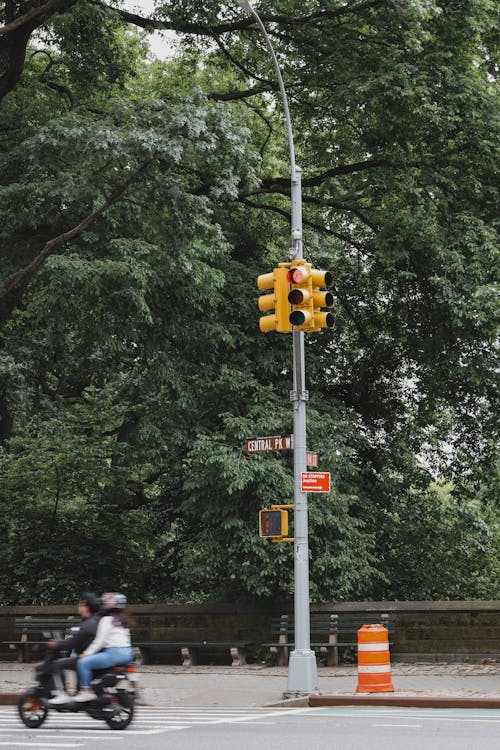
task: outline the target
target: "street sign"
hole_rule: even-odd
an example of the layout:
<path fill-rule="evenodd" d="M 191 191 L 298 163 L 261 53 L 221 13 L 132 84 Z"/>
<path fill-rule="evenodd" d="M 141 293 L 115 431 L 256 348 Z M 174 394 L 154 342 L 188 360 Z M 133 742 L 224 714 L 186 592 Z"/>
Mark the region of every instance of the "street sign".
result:
<path fill-rule="evenodd" d="M 246 440 L 246 448 L 247 452 L 260 452 L 264 451 L 287 450 L 293 449 L 293 440 L 292 436 L 268 436 L 270 437 L 251 438 Z"/>
<path fill-rule="evenodd" d="M 314 492 L 323 493 L 330 492 L 331 482 L 330 484 L 331 474 L 328 472 L 301 472 L 301 491 L 305 493 Z"/>
<path fill-rule="evenodd" d="M 293 450 L 294 446 L 293 439 L 293 435 L 288 436 L 273 436 L 257 438 L 250 438 L 246 440 L 246 450 L 248 453 L 280 450 Z M 319 454 L 311 451 L 306 451 L 306 466 L 311 467 L 318 467 Z"/>

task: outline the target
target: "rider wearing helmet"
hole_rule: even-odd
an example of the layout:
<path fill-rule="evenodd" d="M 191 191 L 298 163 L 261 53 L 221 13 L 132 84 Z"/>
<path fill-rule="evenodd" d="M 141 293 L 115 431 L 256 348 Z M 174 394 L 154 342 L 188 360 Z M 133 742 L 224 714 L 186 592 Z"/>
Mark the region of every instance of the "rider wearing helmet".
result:
<path fill-rule="evenodd" d="M 101 598 L 101 615 L 95 638 L 80 655 L 77 665 L 80 687 L 80 692 L 72 699 L 77 702 L 85 702 L 97 698 L 91 687 L 92 671 L 126 663 L 132 660 L 133 654 L 128 619 L 124 611 L 127 601 L 125 595 L 114 592 L 103 594 Z"/>

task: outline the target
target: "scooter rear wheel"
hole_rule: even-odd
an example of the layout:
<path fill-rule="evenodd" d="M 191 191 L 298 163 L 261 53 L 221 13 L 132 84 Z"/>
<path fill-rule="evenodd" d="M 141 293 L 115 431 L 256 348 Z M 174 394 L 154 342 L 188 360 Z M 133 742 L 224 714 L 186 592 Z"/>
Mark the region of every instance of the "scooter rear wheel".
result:
<path fill-rule="evenodd" d="M 18 699 L 17 706 L 19 716 L 24 725 L 29 728 L 36 728 L 42 725 L 47 716 L 48 710 L 46 706 L 41 705 L 36 689 L 31 688 L 23 692 Z"/>
<path fill-rule="evenodd" d="M 113 715 L 105 717 L 106 722 L 112 729 L 119 730 L 125 729 L 131 722 L 134 716 L 134 709 L 135 699 L 133 693 L 132 695 L 127 691 L 120 691 L 117 695 L 117 702 L 112 704 L 116 711 Z"/>

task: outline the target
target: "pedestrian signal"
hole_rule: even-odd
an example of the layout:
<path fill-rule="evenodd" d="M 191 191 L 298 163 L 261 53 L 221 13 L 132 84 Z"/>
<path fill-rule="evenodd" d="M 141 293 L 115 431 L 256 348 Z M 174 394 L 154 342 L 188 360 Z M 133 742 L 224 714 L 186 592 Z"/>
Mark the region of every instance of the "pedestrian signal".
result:
<path fill-rule="evenodd" d="M 288 534 L 288 512 L 285 510 L 274 510 L 264 509 L 259 511 L 259 536 L 265 538 L 269 538 L 286 537 Z"/>

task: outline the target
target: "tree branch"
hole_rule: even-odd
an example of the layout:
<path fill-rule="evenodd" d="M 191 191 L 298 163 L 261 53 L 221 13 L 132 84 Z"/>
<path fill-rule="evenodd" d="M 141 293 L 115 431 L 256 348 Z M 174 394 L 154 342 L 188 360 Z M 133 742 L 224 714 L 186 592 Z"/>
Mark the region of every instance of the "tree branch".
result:
<path fill-rule="evenodd" d="M 352 213 L 359 218 L 361 222 L 371 229 L 374 233 L 378 231 L 378 227 L 357 208 L 338 201 L 323 199 L 313 196 L 302 195 L 302 202 L 326 208 L 326 207 L 335 209 L 340 211 Z M 279 189 L 277 188 L 273 190 L 257 190 L 246 194 L 249 195 L 259 195 L 264 193 L 268 193 L 286 195 L 290 195 L 290 188 L 285 188 Z"/>
<path fill-rule="evenodd" d="M 372 342 L 359 318 L 356 314 L 351 304 L 347 300 L 346 296 L 333 284 L 332 289 L 335 295 L 340 301 L 347 314 L 347 317 L 350 318 L 358 332 L 362 341 L 367 342 Z"/>
<path fill-rule="evenodd" d="M 260 147 L 259 152 L 261 157 L 263 159 L 265 150 L 270 139 L 274 131 L 271 123 L 260 110 L 257 106 L 254 106 L 244 99 L 242 101 L 243 105 L 244 104 L 256 114 L 263 121 L 267 128 L 267 133 L 266 137 Z"/>
<path fill-rule="evenodd" d="M 251 16 L 239 18 L 235 21 L 214 25 L 210 25 L 193 22 L 183 22 L 163 21 L 149 17 L 145 17 L 107 4 L 98 0 L 88 0 L 93 4 L 115 11 L 125 21 L 145 29 L 170 30 L 197 35 L 214 36 L 230 32 L 242 31 L 256 28 L 255 19 Z M 359 13 L 367 9 L 389 5 L 389 0 L 368 0 L 370 1 L 341 7 L 335 10 L 324 10 L 300 17 L 292 17 L 284 15 L 260 14 L 264 23 L 296 26 L 300 26 L 312 22 L 319 22 L 330 19 L 337 18 L 353 13 Z"/>
<path fill-rule="evenodd" d="M 304 226 L 308 226 L 321 233 L 333 236 L 342 241 L 345 242 L 359 250 L 366 253 L 366 247 L 348 236 L 330 229 L 322 225 L 303 219 Z M 260 210 L 269 210 L 285 218 L 289 221 L 290 219 L 290 212 L 273 205 L 267 204 L 259 204 L 240 196 L 237 201 L 252 208 Z"/>
<path fill-rule="evenodd" d="M 315 176 L 302 181 L 302 187 L 316 187 L 320 186 L 327 180 L 333 177 L 352 174 L 362 171 L 381 168 L 389 168 L 396 169 L 421 166 L 420 162 L 393 162 L 387 159 L 371 159 L 351 164 L 342 165 L 325 171 Z M 262 180 L 262 185 L 267 189 L 261 192 L 268 192 L 270 188 L 274 193 L 278 188 L 282 188 L 290 185 L 289 179 L 281 178 L 270 178 Z"/>
<path fill-rule="evenodd" d="M 246 76 L 250 77 L 266 85 L 270 89 L 275 88 L 275 85 L 270 83 L 270 81 L 259 76 L 252 72 L 231 54 L 223 43 L 218 35 L 214 35 L 214 39 L 219 48 L 226 58 Z"/>
<path fill-rule="evenodd" d="M 48 0 L 44 4 L 34 8 L 22 15 L 15 18 L 3 27 L 0 27 L 0 36 L 6 36 L 18 30 L 23 26 L 30 25 L 34 28 L 33 21 L 39 20 L 49 13 L 65 10 L 75 4 L 78 0 Z"/>
<path fill-rule="evenodd" d="M 267 87 L 261 86 L 256 86 L 249 89 L 232 91 L 224 93 L 214 93 L 208 94 L 207 98 L 216 101 L 223 101 L 240 100 L 254 96 L 269 90 Z"/>
<path fill-rule="evenodd" d="M 33 31 L 52 16 L 66 11 L 76 4 L 79 0 L 48 0 L 15 18 L 13 3 L 5 2 L 5 16 L 8 22 L 0 28 L 0 100 L 14 88 L 23 70 L 27 44 Z M 257 30 L 255 19 L 251 16 L 241 17 L 226 23 L 209 24 L 187 21 L 164 21 L 146 17 L 109 5 L 101 0 L 85 0 L 90 5 L 95 5 L 115 13 L 125 22 L 145 29 L 172 30 L 180 33 L 211 37 L 219 44 L 218 36 L 225 33 L 248 31 L 253 32 Z M 367 9 L 391 4 L 391 0 L 369 0 L 365 2 L 343 6 L 334 10 L 323 10 L 307 15 L 296 17 L 281 15 L 263 14 L 262 18 L 265 24 L 298 27 L 310 24 L 316 25 L 330 19 L 352 14 L 360 13 Z M 232 57 L 233 62 L 243 71 L 243 66 Z M 257 76 L 253 76 L 258 80 L 264 81 Z"/>
<path fill-rule="evenodd" d="M 120 199 L 130 185 L 137 180 L 138 174 L 144 170 L 146 166 L 145 164 L 141 169 L 127 180 L 122 186 L 112 193 L 100 207 L 88 215 L 76 226 L 52 239 L 47 242 L 40 253 L 30 264 L 11 275 L 6 279 L 0 287 L 0 299 L 4 297 L 14 289 L 36 273 L 46 260 L 55 250 L 59 245 L 70 241 L 74 239 L 84 232 L 109 208 Z"/>
<path fill-rule="evenodd" d="M 48 51 L 44 50 L 37 50 L 30 56 L 33 58 L 40 53 L 46 55 L 49 59 L 46 69 L 40 74 L 39 79 L 40 81 L 56 92 L 64 94 L 69 100 L 71 110 L 77 108 L 80 104 L 79 99 L 69 87 L 65 85 L 52 80 L 49 75 L 51 68 L 56 64 Z"/>
<path fill-rule="evenodd" d="M 320 207 L 327 207 L 346 212 L 352 213 L 359 218 L 361 222 L 371 229 L 374 233 L 378 231 L 379 227 L 369 220 L 360 210 L 355 207 L 347 205 L 343 202 L 330 200 L 325 200 L 312 196 L 302 196 L 302 202 L 316 205 Z"/>

